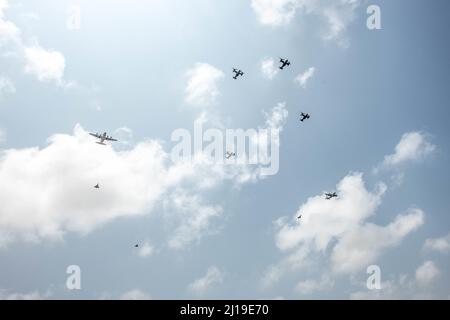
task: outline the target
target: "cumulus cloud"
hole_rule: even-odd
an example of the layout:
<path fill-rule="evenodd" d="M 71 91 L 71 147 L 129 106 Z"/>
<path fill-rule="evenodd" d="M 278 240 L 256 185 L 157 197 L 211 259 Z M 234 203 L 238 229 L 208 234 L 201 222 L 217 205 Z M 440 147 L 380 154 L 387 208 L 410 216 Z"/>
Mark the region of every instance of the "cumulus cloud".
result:
<path fill-rule="evenodd" d="M 274 59 L 272 58 L 266 58 L 261 61 L 261 71 L 264 77 L 271 80 L 272 79 L 277 75 L 279 70 Z"/>
<path fill-rule="evenodd" d="M 384 167 L 393 167 L 398 166 L 411 161 L 418 161 L 422 160 L 429 155 L 436 149 L 435 145 L 431 144 L 428 140 L 429 140 L 428 134 L 421 132 L 410 132 L 404 134 L 401 139 L 399 143 L 395 146 L 395 153 L 385 156 L 383 163 Z"/>
<path fill-rule="evenodd" d="M 417 229 L 423 224 L 424 214 L 420 209 L 413 208 L 395 218 L 394 221 L 385 226 L 380 226 L 366 221 L 375 214 L 381 203 L 383 194 L 388 190 L 383 183 L 378 184 L 374 191 L 368 191 L 365 186 L 362 173 L 350 173 L 339 182 L 336 188 L 339 198 L 326 201 L 322 195 L 309 198 L 290 219 L 286 217 L 277 220 L 276 224 L 277 232 L 275 238 L 275 242 L 278 248 L 288 254 L 280 262 L 270 267 L 262 279 L 263 286 L 269 286 L 275 283 L 287 272 L 309 267 L 313 260 L 330 251 L 330 263 L 331 271 L 335 274 L 353 274 L 363 269 L 375 261 L 384 251 L 397 245 L 409 234 Z M 303 287 L 317 285 L 317 283 L 307 282 Z M 302 215 L 301 221 L 296 220 L 298 215 Z"/>
<path fill-rule="evenodd" d="M 418 209 L 411 209 L 405 214 L 397 216 L 395 220 L 386 226 L 379 226 L 374 224 L 368 223 L 356 229 L 345 234 L 334 247 L 331 258 L 334 271 L 344 273 L 351 273 L 360 270 L 374 262 L 382 253 L 386 249 L 398 245 L 405 236 L 414 231 L 423 224 L 424 216 L 423 212 Z"/>
<path fill-rule="evenodd" d="M 49 139 L 49 144 L 44 148 L 11 149 L 3 150 L 0 160 L 0 197 L 3 207 L 0 216 L 0 245 L 18 238 L 25 240 L 59 239 L 67 230 L 86 234 L 100 225 L 120 216 L 141 214 L 146 209 L 150 209 L 168 186 L 170 173 L 165 165 L 166 156 L 159 144 L 153 140 L 138 144 L 134 149 L 126 152 L 116 152 L 109 146 L 100 149 L 81 127 L 77 125 L 73 135 L 56 134 Z M 94 191 L 92 187 L 98 182 L 102 188 Z"/>
<path fill-rule="evenodd" d="M 16 92 L 16 89 L 13 82 L 8 78 L 3 76 L 0 76 L 0 98 L 5 95 L 7 94 L 11 94 Z"/>
<path fill-rule="evenodd" d="M 437 267 L 433 261 L 425 261 L 421 266 L 417 268 L 415 275 L 415 278 L 418 284 L 422 286 L 426 286 L 429 285 L 435 281 L 440 275 L 440 271 Z"/>
<path fill-rule="evenodd" d="M 72 80 L 67 82 L 63 80 L 65 65 L 65 59 L 63 54 L 56 50 L 46 49 L 39 45 L 35 39 L 35 45 L 27 46 L 22 38 L 20 30 L 13 22 L 5 20 L 4 10 L 8 7 L 8 2 L 5 0 L 0 0 L 0 46 L 10 43 L 14 44 L 14 51 L 24 56 L 25 61 L 26 63 L 24 69 L 25 72 L 34 76 L 40 81 L 55 81 L 58 85 L 62 85 L 67 88 L 72 86 L 75 84 Z"/>
<path fill-rule="evenodd" d="M 140 247 L 137 253 L 140 257 L 149 257 L 155 254 L 156 252 L 155 248 L 149 243 L 147 242 L 140 246 Z"/>
<path fill-rule="evenodd" d="M 188 286 L 188 291 L 196 295 L 202 296 L 206 294 L 211 288 L 223 282 L 224 276 L 223 272 L 215 266 L 209 267 L 205 276 L 196 280 Z"/>
<path fill-rule="evenodd" d="M 199 241 L 203 235 L 208 232 L 213 232 L 211 221 L 214 217 L 220 216 L 223 210 L 220 206 L 210 206 L 202 204 L 199 197 L 195 195 L 189 195 L 184 192 L 177 192 L 172 195 L 171 203 L 175 206 L 175 210 L 183 222 L 176 228 L 172 237 L 169 241 L 169 247 L 179 249 L 184 247 L 193 241 Z"/>
<path fill-rule="evenodd" d="M 188 82 L 185 91 L 185 101 L 189 104 L 195 106 L 203 107 L 211 105 L 215 103 L 220 93 L 218 86 L 220 80 L 224 78 L 224 73 L 220 70 L 209 64 L 205 63 L 197 63 L 194 67 L 187 72 Z"/>
<path fill-rule="evenodd" d="M 326 30 L 322 37 L 327 40 L 333 40 L 344 47 L 348 46 L 348 41 L 344 35 L 348 27 L 353 21 L 355 17 L 355 11 L 361 5 L 361 0 L 294 0 L 252 0 L 251 5 L 261 23 L 265 25 L 280 26 L 289 24 L 298 12 L 308 15 L 312 15 L 318 18 L 319 22 L 326 24 Z"/>
<path fill-rule="evenodd" d="M 0 0 L 0 46 L 4 45 L 10 42 L 16 43 L 20 42 L 21 33 L 18 27 L 13 23 L 4 19 L 5 17 L 5 12 L 9 5 L 7 0 Z"/>
<path fill-rule="evenodd" d="M 295 81 L 300 87 L 305 88 L 309 79 L 310 79 L 314 76 L 315 70 L 315 68 L 314 67 L 310 67 L 304 72 L 298 75 L 295 79 Z"/>
<path fill-rule="evenodd" d="M 424 249 L 432 251 L 436 251 L 444 254 L 450 252 L 450 234 L 447 234 L 449 235 L 443 237 L 426 239 L 424 246 Z"/>
<path fill-rule="evenodd" d="M 117 218 L 122 217 L 151 214 L 156 205 L 162 205 L 173 213 L 167 220 L 174 222 L 173 233 L 168 236 L 169 247 L 179 249 L 198 241 L 204 236 L 217 231 L 214 222 L 221 217 L 223 210 L 221 206 L 206 203 L 203 194 L 215 187 L 224 186 L 227 182 L 239 185 L 250 182 L 255 182 L 261 178 L 261 165 L 225 165 L 221 163 L 207 161 L 202 153 L 186 163 L 173 163 L 159 141 L 149 139 L 135 144 L 126 149 L 115 150 L 111 145 L 101 146 L 95 144 L 92 137 L 78 124 L 72 134 L 56 134 L 50 137 L 46 146 L 18 149 L 5 149 L 0 151 L 0 200 L 2 207 L 0 214 L 0 248 L 17 241 L 36 242 L 44 240 L 61 240 L 67 232 L 73 232 L 83 235 Z M 281 130 L 287 115 L 284 105 L 277 105 L 266 116 L 265 126 Z M 99 182 L 100 189 L 93 188 Z"/>
<path fill-rule="evenodd" d="M 150 300 L 152 299 L 150 295 L 138 289 L 133 289 L 122 294 L 119 299 L 122 300 Z"/>
<path fill-rule="evenodd" d="M 49 81 L 53 80 L 58 83 L 62 83 L 64 73 L 65 65 L 65 59 L 62 53 L 58 51 L 52 50 L 47 50 L 37 45 L 33 46 L 24 48 L 26 63 L 25 68 L 25 72 L 36 76 L 39 81 Z"/>

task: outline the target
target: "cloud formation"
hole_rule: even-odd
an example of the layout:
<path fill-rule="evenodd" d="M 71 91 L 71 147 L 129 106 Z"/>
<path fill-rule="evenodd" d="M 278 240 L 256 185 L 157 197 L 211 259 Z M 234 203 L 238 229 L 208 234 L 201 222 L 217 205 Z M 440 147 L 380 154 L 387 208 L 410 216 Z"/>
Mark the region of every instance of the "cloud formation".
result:
<path fill-rule="evenodd" d="M 422 160 L 428 156 L 436 150 L 436 146 L 429 142 L 428 134 L 421 132 L 410 132 L 404 134 L 401 139 L 399 143 L 395 146 L 395 153 L 385 156 L 383 163 L 384 167 L 394 167 L 399 166 L 408 162 L 414 161 L 418 161 Z"/>
<path fill-rule="evenodd" d="M 268 25 L 276 27 L 287 25 L 291 22 L 297 13 L 300 13 L 317 17 L 319 22 L 327 25 L 323 34 L 323 39 L 336 41 L 340 45 L 344 47 L 348 46 L 348 41 L 345 36 L 346 30 L 355 18 L 355 11 L 361 5 L 361 0 L 267 0 L 252 0 L 251 5 L 260 23 L 264 25 Z"/>
<path fill-rule="evenodd" d="M 425 243 L 424 244 L 424 249 L 432 251 L 436 251 L 445 254 L 450 252 L 450 234 L 447 234 L 449 235 L 443 237 L 437 238 L 432 238 L 426 239 Z"/>
<path fill-rule="evenodd" d="M 185 102 L 191 105 L 201 107 L 209 106 L 215 103 L 220 93 L 218 86 L 220 80 L 224 78 L 224 74 L 222 71 L 211 65 L 206 63 L 198 63 L 186 73 L 188 79 L 185 91 Z"/>
<path fill-rule="evenodd" d="M 196 295 L 201 296 L 205 295 L 211 288 L 223 282 L 224 276 L 223 272 L 215 266 L 212 266 L 208 268 L 206 275 L 196 280 L 188 286 L 188 291 Z"/>
<path fill-rule="evenodd" d="M 278 73 L 279 69 L 278 68 L 275 64 L 276 63 L 274 59 L 272 58 L 266 58 L 261 61 L 261 71 L 263 75 L 265 78 L 270 80 L 274 78 Z"/>
<path fill-rule="evenodd" d="M 304 89 L 306 87 L 308 80 L 309 80 L 313 77 L 315 72 L 315 68 L 314 67 L 310 67 L 304 72 L 300 74 L 295 78 L 295 82 L 301 87 Z"/>

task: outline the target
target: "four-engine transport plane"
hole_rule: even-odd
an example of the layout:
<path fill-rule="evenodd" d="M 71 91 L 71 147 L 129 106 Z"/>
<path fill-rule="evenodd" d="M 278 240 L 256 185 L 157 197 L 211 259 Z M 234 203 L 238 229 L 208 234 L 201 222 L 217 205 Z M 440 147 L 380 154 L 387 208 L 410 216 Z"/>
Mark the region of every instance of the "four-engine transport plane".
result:
<path fill-rule="evenodd" d="M 230 159 L 231 157 L 235 157 L 236 155 L 236 153 L 234 152 L 226 152 L 226 159 Z"/>
<path fill-rule="evenodd" d="M 301 122 L 305 121 L 305 120 L 310 118 L 310 115 L 307 113 L 303 113 L 302 111 L 300 120 Z"/>
<path fill-rule="evenodd" d="M 106 140 L 107 141 L 117 141 L 117 140 L 109 136 L 108 136 L 106 132 L 102 133 L 104 134 L 94 133 L 89 133 L 90 135 L 95 137 L 101 140 L 96 142 L 97 143 L 103 145 L 107 145 L 103 142 Z"/>
<path fill-rule="evenodd" d="M 233 72 L 236 74 L 233 76 L 233 79 L 237 79 L 239 76 L 243 76 L 244 74 L 244 72 L 243 71 L 239 69 L 239 70 L 235 68 L 233 68 Z"/>
<path fill-rule="evenodd" d="M 326 199 L 327 200 L 329 200 L 333 198 L 338 197 L 337 193 L 335 192 L 331 193 L 325 193 Z"/>
<path fill-rule="evenodd" d="M 290 61 L 287 59 L 280 58 L 280 62 L 282 65 L 278 68 L 282 70 L 285 69 L 283 68 L 290 65 Z"/>

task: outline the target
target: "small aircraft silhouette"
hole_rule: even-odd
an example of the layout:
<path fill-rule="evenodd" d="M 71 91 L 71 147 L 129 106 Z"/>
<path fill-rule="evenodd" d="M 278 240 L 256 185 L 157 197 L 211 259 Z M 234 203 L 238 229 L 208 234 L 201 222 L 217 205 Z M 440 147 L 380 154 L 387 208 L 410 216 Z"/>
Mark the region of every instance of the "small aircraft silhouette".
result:
<path fill-rule="evenodd" d="M 290 63 L 288 59 L 286 59 L 280 58 L 280 62 L 282 65 L 278 68 L 282 70 L 285 69 L 283 68 L 290 65 Z"/>
<path fill-rule="evenodd" d="M 237 79 L 239 76 L 243 76 L 245 74 L 241 71 L 243 70 L 239 70 L 235 68 L 233 68 L 233 72 L 235 73 L 235 76 L 233 76 L 233 79 Z"/>
<path fill-rule="evenodd" d="M 302 217 L 302 215 L 299 215 L 297 218 L 297 220 L 300 220 Z"/>
<path fill-rule="evenodd" d="M 226 159 L 230 159 L 231 157 L 235 157 L 236 155 L 236 153 L 234 152 L 226 152 Z"/>
<path fill-rule="evenodd" d="M 135 249 L 136 248 L 140 246 L 137 244 L 134 245 Z"/>
<path fill-rule="evenodd" d="M 96 184 L 94 187 L 94 188 L 99 189 L 99 187 L 100 189 L 99 184 Z"/>
<path fill-rule="evenodd" d="M 111 138 L 113 137 L 108 136 L 106 132 L 102 133 L 104 134 L 94 133 L 89 133 L 90 135 L 95 137 L 101 140 L 96 142 L 97 143 L 103 145 L 107 145 L 103 142 L 106 140 L 107 141 L 116 141 L 118 140 Z"/>
<path fill-rule="evenodd" d="M 331 193 L 325 193 L 326 199 L 327 200 L 329 200 L 333 198 L 338 197 L 337 193 L 335 192 Z"/>
<path fill-rule="evenodd" d="M 302 111 L 300 120 L 301 122 L 305 121 L 305 120 L 310 118 L 310 115 L 307 113 L 303 113 Z"/>

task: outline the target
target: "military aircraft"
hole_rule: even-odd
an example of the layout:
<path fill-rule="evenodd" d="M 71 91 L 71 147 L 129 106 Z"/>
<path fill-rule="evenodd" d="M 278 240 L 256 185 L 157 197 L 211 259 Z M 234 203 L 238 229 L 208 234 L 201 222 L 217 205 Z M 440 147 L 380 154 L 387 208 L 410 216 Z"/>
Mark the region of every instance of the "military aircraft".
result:
<path fill-rule="evenodd" d="M 282 65 L 278 68 L 282 70 L 285 69 L 283 68 L 290 65 L 290 63 L 288 59 L 286 59 L 280 58 L 280 62 Z"/>
<path fill-rule="evenodd" d="M 107 141 L 117 141 L 117 140 L 112 138 L 112 137 L 109 136 L 108 137 L 106 132 L 102 133 L 104 134 L 94 133 L 89 133 L 90 135 L 95 137 L 101 140 L 96 142 L 97 143 L 103 145 L 107 145 L 103 142 L 106 140 Z"/>
<path fill-rule="evenodd" d="M 234 152 L 226 152 L 226 159 L 230 159 L 231 157 L 235 157 L 236 155 L 236 153 Z"/>
<path fill-rule="evenodd" d="M 137 245 L 136 243 L 134 247 L 136 248 L 139 247 L 138 243 Z"/>
<path fill-rule="evenodd" d="M 99 187 L 100 189 L 99 184 L 96 184 L 94 187 L 94 188 L 99 189 Z"/>
<path fill-rule="evenodd" d="M 300 121 L 303 122 L 305 120 L 310 118 L 310 115 L 307 113 L 303 113 L 302 111 Z"/>
<path fill-rule="evenodd" d="M 327 200 L 329 200 L 333 198 L 338 197 L 337 193 L 335 192 L 331 193 L 325 193 L 326 199 Z"/>
<path fill-rule="evenodd" d="M 299 215 L 297 218 L 297 220 L 300 220 L 302 217 L 302 215 Z"/>
<path fill-rule="evenodd" d="M 245 74 L 241 71 L 243 70 L 239 70 L 235 68 L 233 68 L 233 72 L 235 73 L 235 76 L 233 76 L 233 79 L 237 79 L 239 76 L 243 76 Z"/>

